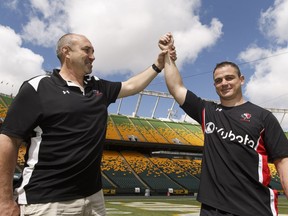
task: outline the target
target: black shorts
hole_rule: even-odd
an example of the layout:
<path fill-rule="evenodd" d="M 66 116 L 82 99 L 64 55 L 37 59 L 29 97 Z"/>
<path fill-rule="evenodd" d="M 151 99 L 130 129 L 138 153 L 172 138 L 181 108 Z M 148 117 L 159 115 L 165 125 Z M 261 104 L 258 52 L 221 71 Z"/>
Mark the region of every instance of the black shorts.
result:
<path fill-rule="evenodd" d="M 200 216 L 238 216 L 236 215 L 235 215 L 231 213 L 218 209 L 215 208 L 205 204 L 202 204 L 201 207 Z"/>

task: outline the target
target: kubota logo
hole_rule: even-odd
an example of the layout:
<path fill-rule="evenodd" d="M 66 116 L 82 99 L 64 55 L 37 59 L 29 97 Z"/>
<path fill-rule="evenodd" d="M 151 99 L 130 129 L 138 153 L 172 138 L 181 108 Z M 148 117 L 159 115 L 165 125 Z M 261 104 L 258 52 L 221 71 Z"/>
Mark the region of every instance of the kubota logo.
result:
<path fill-rule="evenodd" d="M 224 128 L 220 128 L 216 127 L 216 125 L 212 122 L 208 122 L 206 125 L 205 129 L 205 133 L 208 134 L 210 134 L 214 132 L 215 131 L 218 133 L 223 140 L 226 140 L 234 142 L 237 141 L 238 143 L 246 145 L 252 148 L 255 148 L 256 146 L 255 142 L 249 138 L 248 134 L 247 134 L 243 137 L 244 136 L 234 134 L 232 130 L 226 132 Z"/>

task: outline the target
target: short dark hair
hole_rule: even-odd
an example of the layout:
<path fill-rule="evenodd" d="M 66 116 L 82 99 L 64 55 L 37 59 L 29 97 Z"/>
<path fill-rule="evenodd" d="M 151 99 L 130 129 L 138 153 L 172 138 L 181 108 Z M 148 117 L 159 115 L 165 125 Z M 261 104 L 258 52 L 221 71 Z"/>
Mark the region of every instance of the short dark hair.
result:
<path fill-rule="evenodd" d="M 56 48 L 56 52 L 57 56 L 61 63 L 62 63 L 62 55 L 61 50 L 63 46 L 71 45 L 72 43 L 72 37 L 76 34 L 72 33 L 69 33 L 65 34 L 61 37 L 60 38 L 57 43 Z"/>
<path fill-rule="evenodd" d="M 221 62 L 217 64 L 216 65 L 213 71 L 213 75 L 217 69 L 225 66 L 229 65 L 234 68 L 235 68 L 237 73 L 239 77 L 241 76 L 241 72 L 237 64 L 234 63 L 229 61 L 225 61 Z"/>

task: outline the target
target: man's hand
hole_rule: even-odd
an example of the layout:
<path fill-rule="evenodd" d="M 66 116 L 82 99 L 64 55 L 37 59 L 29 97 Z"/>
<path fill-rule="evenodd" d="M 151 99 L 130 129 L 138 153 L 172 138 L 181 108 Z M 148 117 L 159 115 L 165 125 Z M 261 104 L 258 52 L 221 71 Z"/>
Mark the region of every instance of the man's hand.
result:
<path fill-rule="evenodd" d="M 174 41 L 173 37 L 171 33 L 167 33 L 161 37 L 160 38 L 158 44 L 159 47 L 162 51 L 159 55 L 157 60 L 155 64 L 158 68 L 162 70 L 164 68 L 165 56 L 168 53 L 171 60 L 175 61 L 177 60 L 177 56 L 176 51 L 174 45 Z"/>
<path fill-rule="evenodd" d="M 158 45 L 161 50 L 168 50 L 170 52 L 174 50 L 175 50 L 174 43 L 174 39 L 172 34 L 171 33 L 167 33 L 161 37 L 160 38 L 158 44 Z"/>

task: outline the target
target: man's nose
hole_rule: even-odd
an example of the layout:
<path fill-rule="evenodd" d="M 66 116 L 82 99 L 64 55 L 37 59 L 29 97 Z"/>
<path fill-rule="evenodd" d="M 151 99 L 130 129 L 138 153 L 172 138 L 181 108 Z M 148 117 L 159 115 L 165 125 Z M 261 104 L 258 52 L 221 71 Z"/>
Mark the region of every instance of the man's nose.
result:
<path fill-rule="evenodd" d="M 222 84 L 223 85 L 224 85 L 228 83 L 228 81 L 224 78 L 223 77 Z"/>
<path fill-rule="evenodd" d="M 92 60 L 92 63 L 95 59 L 95 57 L 93 53 L 89 55 L 89 59 Z"/>

